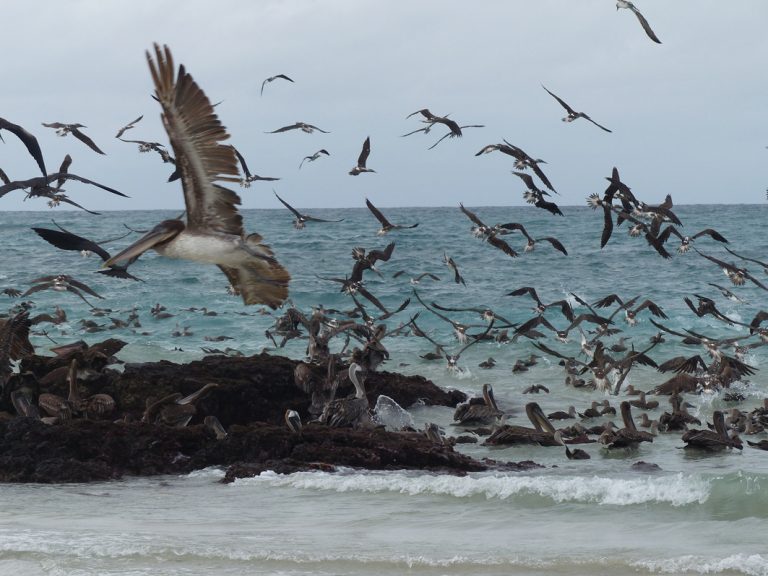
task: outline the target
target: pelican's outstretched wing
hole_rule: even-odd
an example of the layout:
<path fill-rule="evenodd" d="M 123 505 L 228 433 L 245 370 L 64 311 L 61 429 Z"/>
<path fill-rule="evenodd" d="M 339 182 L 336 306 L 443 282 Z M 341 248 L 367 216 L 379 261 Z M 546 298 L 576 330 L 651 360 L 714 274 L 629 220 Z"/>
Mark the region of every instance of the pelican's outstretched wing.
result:
<path fill-rule="evenodd" d="M 184 65 L 180 65 L 176 76 L 173 58 L 168 46 L 161 48 L 155 44 L 155 61 L 148 51 L 147 57 L 155 87 L 155 95 L 163 109 L 162 119 L 175 154 L 181 177 L 187 211 L 187 226 L 190 230 L 197 229 L 214 230 L 237 235 L 243 235 L 242 218 L 235 207 L 242 202 L 237 194 L 214 183 L 218 181 L 240 182 L 237 159 L 233 147 L 221 143 L 230 137 L 216 115 L 209 99 L 186 71 Z"/>

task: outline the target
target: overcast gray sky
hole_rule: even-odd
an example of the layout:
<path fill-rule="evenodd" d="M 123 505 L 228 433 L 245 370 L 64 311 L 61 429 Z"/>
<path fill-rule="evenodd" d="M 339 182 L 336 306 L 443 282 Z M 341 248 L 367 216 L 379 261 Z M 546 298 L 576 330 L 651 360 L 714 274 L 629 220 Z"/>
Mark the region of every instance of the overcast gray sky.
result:
<path fill-rule="evenodd" d="M 49 171 L 55 171 L 66 152 L 73 156 L 72 172 L 117 188 L 132 197 L 125 200 L 81 184 L 67 183 L 68 196 L 94 210 L 183 207 L 180 183 L 165 184 L 170 165 L 113 138 L 118 128 L 142 114 L 145 119 L 124 137 L 166 142 L 144 53 L 154 42 L 167 43 L 213 101 L 224 100 L 216 110 L 255 174 L 282 177 L 273 187 L 295 207 L 363 207 L 365 197 L 382 206 L 522 205 L 523 184 L 510 174 L 512 159 L 500 153 L 474 157 L 480 147 L 506 139 L 548 162 L 544 169 L 562 196 L 554 199 L 562 205 L 582 205 L 589 192 L 601 192 L 614 165 L 639 198 L 654 203 L 670 193 L 676 203 L 757 203 L 765 201 L 768 124 L 768 3 L 763 0 L 638 0 L 637 5 L 664 44 L 653 44 L 629 10 L 615 10 L 615 0 L 386 0 L 222 0 L 217 2 L 154 0 L 3 1 L 1 117 L 26 127 L 39 138 Z M 424 107 L 464 124 L 485 124 L 484 128 L 467 129 L 462 139 L 446 139 L 434 150 L 426 150 L 444 131 L 440 125 L 427 135 L 399 136 L 421 125 L 405 115 Z M 40 173 L 20 142 L 6 131 L 0 148 L 0 167 L 13 179 L 26 179 Z M 71 136 L 60 138 L 40 122 L 79 122 L 107 155 L 97 155 Z M 258 182 L 248 189 L 237 189 L 246 208 L 278 207 L 271 184 Z M 614 132 L 609 135 L 584 120 L 563 124 L 564 110 L 541 88 L 542 84 Z M 47 209 L 43 199 L 25 201 L 19 190 L 0 199 L 0 209 Z M 349 176 L 366 136 L 372 137 L 369 165 L 378 173 Z M 263 133 L 298 121 L 309 122 L 332 133 Z M 332 155 L 298 169 L 301 159 L 322 147 Z M 262 79 L 283 72 L 296 82 L 273 82 L 259 95 Z"/>

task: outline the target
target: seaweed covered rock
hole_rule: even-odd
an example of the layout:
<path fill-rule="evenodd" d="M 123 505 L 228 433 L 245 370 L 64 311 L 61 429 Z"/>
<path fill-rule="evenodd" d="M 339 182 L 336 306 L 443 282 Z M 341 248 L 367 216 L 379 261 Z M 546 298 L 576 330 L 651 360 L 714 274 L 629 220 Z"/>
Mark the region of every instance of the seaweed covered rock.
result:
<path fill-rule="evenodd" d="M 379 470 L 418 469 L 460 474 L 487 469 L 487 465 L 453 450 L 450 446 L 434 444 L 421 434 L 412 432 L 394 433 L 375 428 L 361 429 L 336 429 L 314 424 L 305 426 L 301 434 L 292 433 L 287 428 L 263 423 L 232 426 L 225 439 L 217 440 L 202 424 L 180 428 L 143 423 L 114 423 L 106 421 L 73 420 L 50 427 L 36 419 L 20 417 L 0 423 L 0 482 L 82 482 L 115 479 L 127 475 L 179 474 L 210 466 L 232 466 L 227 477 L 249 476 L 267 469 L 283 472 L 319 469 L 333 470 L 336 465 Z"/>
<path fill-rule="evenodd" d="M 285 426 L 284 417 L 287 409 L 297 410 L 308 423 L 309 394 L 296 384 L 295 373 L 298 361 L 262 353 L 251 357 L 210 356 L 184 365 L 165 361 L 125 365 L 122 372 L 111 367 L 119 341 L 109 342 L 100 348 L 78 346 L 57 357 L 31 356 L 23 360 L 19 374 L 14 374 L 2 399 L 0 425 L 0 482 L 81 482 L 119 478 L 125 475 L 147 475 L 184 473 L 209 466 L 230 466 L 229 479 L 267 469 L 282 471 L 325 469 L 344 466 L 372 469 L 420 469 L 462 473 L 484 469 L 488 466 L 416 432 L 388 432 L 380 428 L 333 428 L 311 422 L 298 433 Z M 465 399 L 461 391 L 446 392 L 422 377 L 379 372 L 367 374 L 366 387 L 371 406 L 382 393 L 404 407 L 417 403 L 452 406 Z M 92 412 L 83 407 L 96 395 L 112 400 L 109 412 Z M 338 382 L 337 396 L 343 396 L 353 389 L 347 378 Z M 224 428 L 219 430 L 202 424 L 207 416 L 215 416 Z M 322 378 L 325 368 L 307 364 L 308 371 Z"/>

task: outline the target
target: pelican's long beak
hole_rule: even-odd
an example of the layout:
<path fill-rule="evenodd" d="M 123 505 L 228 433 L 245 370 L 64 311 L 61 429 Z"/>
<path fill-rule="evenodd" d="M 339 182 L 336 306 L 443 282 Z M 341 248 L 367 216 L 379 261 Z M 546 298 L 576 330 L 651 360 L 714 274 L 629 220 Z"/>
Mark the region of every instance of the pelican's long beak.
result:
<path fill-rule="evenodd" d="M 102 268 L 107 268 L 120 262 L 137 258 L 146 251 L 157 245 L 165 242 L 171 239 L 180 233 L 184 228 L 184 223 L 179 220 L 166 220 L 157 225 L 144 236 L 134 243 L 115 255 L 103 262 Z"/>
<path fill-rule="evenodd" d="M 553 426 L 546 417 L 538 404 L 536 404 L 532 410 L 533 415 L 538 424 L 538 426 L 541 430 L 549 433 L 554 434 L 555 430 Z"/>

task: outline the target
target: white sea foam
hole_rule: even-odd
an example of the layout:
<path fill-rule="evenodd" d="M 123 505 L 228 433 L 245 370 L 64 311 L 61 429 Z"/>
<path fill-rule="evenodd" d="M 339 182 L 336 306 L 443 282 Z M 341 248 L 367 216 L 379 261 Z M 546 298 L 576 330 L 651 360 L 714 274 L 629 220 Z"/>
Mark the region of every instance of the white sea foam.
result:
<path fill-rule="evenodd" d="M 675 558 L 639 562 L 633 563 L 633 567 L 641 567 L 657 573 L 672 573 L 719 574 L 725 572 L 743 574 L 751 576 L 768 576 L 768 556 L 760 554 L 735 554 L 723 558 L 715 559 L 692 555 L 687 555 Z"/>
<path fill-rule="evenodd" d="M 412 475 L 405 473 L 355 473 L 335 474 L 320 472 L 307 472 L 288 475 L 265 473 L 258 477 L 238 480 L 234 485 L 246 485 L 252 483 L 267 483 L 276 487 L 290 487 L 298 489 L 373 493 L 394 492 L 412 495 L 428 494 L 453 496 L 459 498 L 482 497 L 501 500 L 522 496 L 537 496 L 550 499 L 556 502 L 576 502 L 623 506 L 651 503 L 667 503 L 673 506 L 681 506 L 705 502 L 710 495 L 711 487 L 710 482 L 700 477 L 682 474 L 627 479 L 602 477 L 568 476 L 476 475 L 461 477 L 445 475 Z"/>

